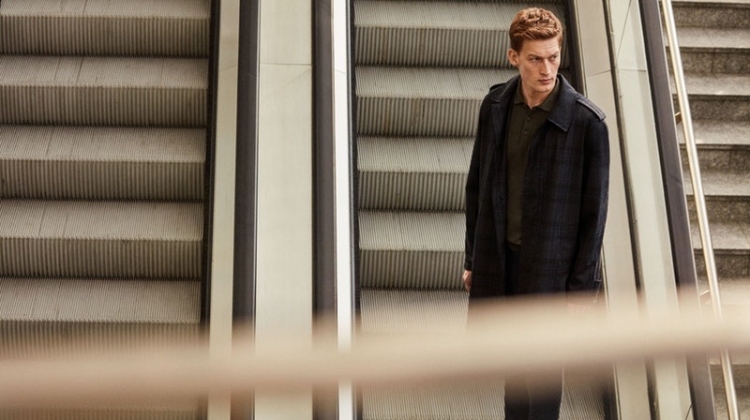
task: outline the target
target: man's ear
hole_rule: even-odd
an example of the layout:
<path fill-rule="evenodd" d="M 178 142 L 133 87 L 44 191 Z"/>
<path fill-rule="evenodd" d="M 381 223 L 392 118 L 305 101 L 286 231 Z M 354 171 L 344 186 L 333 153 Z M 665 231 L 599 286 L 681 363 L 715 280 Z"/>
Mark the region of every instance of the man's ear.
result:
<path fill-rule="evenodd" d="M 510 48 L 507 53 L 508 61 L 509 59 L 510 64 L 517 67 L 518 65 L 518 54 L 514 49 Z"/>

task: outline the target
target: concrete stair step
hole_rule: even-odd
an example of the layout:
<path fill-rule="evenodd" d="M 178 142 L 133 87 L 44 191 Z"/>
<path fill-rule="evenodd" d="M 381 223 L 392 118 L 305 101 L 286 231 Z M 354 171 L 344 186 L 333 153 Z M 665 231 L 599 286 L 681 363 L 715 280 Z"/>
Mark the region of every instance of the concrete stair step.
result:
<path fill-rule="evenodd" d="M 506 53 L 509 47 L 508 27 L 522 5 L 511 2 L 418 2 L 402 1 L 358 0 L 355 4 L 356 48 L 356 63 L 360 65 L 378 65 L 446 67 L 477 67 L 510 68 Z M 563 20 L 564 8 L 556 3 L 547 6 Z"/>
<path fill-rule="evenodd" d="M 479 107 L 483 98 L 492 85 L 504 82 L 517 74 L 517 70 L 503 70 L 456 68 L 407 68 L 358 66 L 356 70 L 357 88 L 357 131 L 359 135 L 378 136 L 427 136 L 450 137 L 470 137 L 475 134 Z"/>
<path fill-rule="evenodd" d="M 750 223 L 750 182 L 747 177 L 747 172 L 741 171 L 725 171 L 709 168 L 705 169 L 701 168 L 702 181 L 708 215 L 710 223 Z M 687 197 L 690 220 L 693 225 L 697 227 L 697 219 L 691 179 L 687 169 L 683 177 L 684 186 Z"/>
<path fill-rule="evenodd" d="M 750 242 L 748 238 L 749 228 L 746 223 L 731 221 L 710 221 L 711 234 L 718 275 L 724 277 L 739 277 L 750 276 Z M 701 243 L 699 230 L 696 224 L 692 224 L 691 231 L 693 245 L 695 249 L 696 267 L 699 273 L 705 273 L 705 265 L 703 260 Z"/>
<path fill-rule="evenodd" d="M 750 21 L 750 0 L 673 0 L 674 15 L 677 26 L 684 27 L 738 28 L 747 28 L 747 22 Z"/>
<path fill-rule="evenodd" d="M 86 199 L 202 200 L 204 192 L 204 173 L 206 132 L 201 129 L 164 129 L 108 127 L 14 126 L 0 126 L 0 176 L 4 181 L 0 186 L 0 198 Z"/>
<path fill-rule="evenodd" d="M 750 122 L 742 121 L 726 121 L 694 120 L 693 125 L 699 160 L 702 170 L 712 170 L 745 171 L 750 170 Z M 684 142 L 684 138 L 681 125 L 677 133 L 681 148 L 683 166 L 687 167 L 688 162 Z"/>
<path fill-rule="evenodd" d="M 210 24 L 210 0 L 122 0 L 118 2 L 77 0 L 3 0 L 0 4 L 0 54 L 71 55 L 167 56 L 208 57 Z"/>
<path fill-rule="evenodd" d="M 731 313 L 732 309 L 741 307 L 750 304 L 750 277 L 720 277 L 718 278 L 719 282 L 720 294 L 722 306 L 727 313 Z M 703 302 L 710 306 L 710 295 L 707 294 L 709 287 L 706 274 L 701 272 L 698 281 L 699 290 L 703 293 L 707 293 L 703 297 Z"/>
<path fill-rule="evenodd" d="M 361 288 L 446 289 L 461 290 L 463 286 L 461 279 L 464 255 L 465 219 L 462 212 L 407 212 L 385 211 L 360 211 L 359 219 L 361 260 L 360 265 Z"/>
<path fill-rule="evenodd" d="M 683 70 L 687 73 L 723 73 L 746 74 L 750 71 L 750 28 L 678 28 L 678 39 L 683 65 Z"/>
<path fill-rule="evenodd" d="M 705 120 L 715 120 L 745 122 L 750 121 L 750 74 L 735 75 L 729 74 L 686 74 L 686 82 L 692 115 Z"/>
<path fill-rule="evenodd" d="M 202 272 L 203 207 L 200 203 L 80 201 L 3 200 L 0 203 L 0 276 L 13 277 L 138 278 L 201 278 Z"/>
<path fill-rule="evenodd" d="M 465 198 L 464 189 L 474 140 L 470 138 L 416 138 L 370 137 L 360 136 L 358 140 L 359 192 L 359 206 L 363 209 L 438 210 L 463 210 Z"/>
<path fill-rule="evenodd" d="M 11 56 L 0 56 L 0 124 L 154 126 L 205 127 L 207 116 L 207 78 L 208 62 L 204 59 L 121 58 L 95 57 Z"/>

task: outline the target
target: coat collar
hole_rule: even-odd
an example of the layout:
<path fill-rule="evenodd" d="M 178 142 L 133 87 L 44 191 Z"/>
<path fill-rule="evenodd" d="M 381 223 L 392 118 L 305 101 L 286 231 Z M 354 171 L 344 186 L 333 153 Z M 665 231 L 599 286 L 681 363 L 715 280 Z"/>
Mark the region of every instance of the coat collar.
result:
<path fill-rule="evenodd" d="M 578 94 L 562 75 L 557 75 L 560 86 L 560 90 L 556 106 L 547 120 L 554 124 L 563 131 L 567 132 L 572 122 Z M 520 76 L 515 76 L 499 88 L 495 89 L 490 92 L 490 99 L 493 103 L 506 105 L 511 104 L 520 81 Z M 492 117 L 497 117 L 504 118 L 503 114 L 499 116 L 495 115 Z"/>

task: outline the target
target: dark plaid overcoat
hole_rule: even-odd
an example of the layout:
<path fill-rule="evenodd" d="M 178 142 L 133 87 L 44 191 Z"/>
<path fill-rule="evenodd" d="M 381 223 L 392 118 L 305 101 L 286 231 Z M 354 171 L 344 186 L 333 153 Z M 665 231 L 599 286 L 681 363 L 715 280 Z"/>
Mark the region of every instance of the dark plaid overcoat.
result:
<path fill-rule="evenodd" d="M 520 284 L 513 286 L 514 294 L 541 294 L 584 291 L 593 289 L 598 266 L 607 210 L 609 175 L 609 139 L 603 113 L 589 100 L 574 90 L 562 76 L 558 76 L 558 83 L 562 83 L 556 107 L 531 141 L 523 184 L 522 233 Z M 465 268 L 472 271 L 471 299 L 505 295 L 506 183 L 506 131 L 513 99 L 521 77 L 517 76 L 504 84 L 493 87 L 483 101 L 479 112 L 479 122 L 466 185 L 466 227 Z"/>

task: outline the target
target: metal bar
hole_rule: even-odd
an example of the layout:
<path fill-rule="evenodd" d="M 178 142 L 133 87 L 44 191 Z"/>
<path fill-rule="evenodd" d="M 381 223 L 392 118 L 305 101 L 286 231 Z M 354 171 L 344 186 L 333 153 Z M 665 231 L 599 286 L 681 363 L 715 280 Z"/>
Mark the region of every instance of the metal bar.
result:
<path fill-rule="evenodd" d="M 256 256 L 257 159 L 258 138 L 257 133 L 258 122 L 257 113 L 259 30 L 259 0 L 241 0 L 238 59 L 237 128 L 234 244 L 235 248 L 234 267 L 233 300 L 233 323 L 251 324 L 255 316 Z M 231 413 L 231 420 L 251 420 L 254 416 L 253 395 L 247 395 L 232 400 Z"/>
<path fill-rule="evenodd" d="M 662 0 L 663 15 L 665 20 L 676 89 L 677 91 L 679 107 L 682 114 L 682 123 L 697 214 L 699 225 L 703 255 L 705 262 L 714 317 L 719 321 L 723 321 L 723 316 L 715 260 L 703 189 L 691 114 L 678 42 L 671 0 Z M 720 353 L 720 359 L 726 393 L 728 413 L 730 420 L 739 420 L 739 412 L 730 356 L 728 350 L 724 349 Z"/>
<path fill-rule="evenodd" d="M 672 249 L 672 259 L 677 283 L 682 292 L 683 302 L 689 306 L 701 306 L 701 299 L 698 294 L 697 280 L 687 205 L 685 198 L 682 169 L 674 115 L 674 108 L 671 91 L 668 84 L 660 83 L 651 83 L 651 96 L 653 104 L 666 205 L 668 224 Z M 649 77 L 653 81 L 669 80 L 669 70 L 665 54 L 665 44 L 658 2 L 654 0 L 640 0 L 641 18 L 646 51 L 646 58 Z M 687 357 L 689 382 L 695 420 L 716 420 L 713 388 L 707 354 L 698 354 Z"/>

